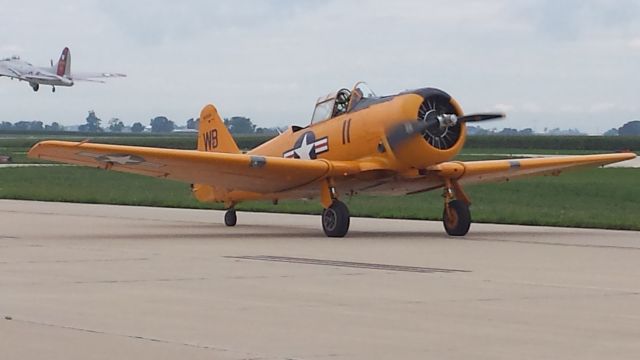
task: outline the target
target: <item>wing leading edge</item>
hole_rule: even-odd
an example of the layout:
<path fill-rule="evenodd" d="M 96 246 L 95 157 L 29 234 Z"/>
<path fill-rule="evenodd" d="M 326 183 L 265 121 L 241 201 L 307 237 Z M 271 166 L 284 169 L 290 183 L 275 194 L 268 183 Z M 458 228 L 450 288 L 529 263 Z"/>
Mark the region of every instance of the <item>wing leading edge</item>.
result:
<path fill-rule="evenodd" d="M 69 78 L 76 81 L 98 82 L 103 83 L 104 81 L 98 79 L 112 78 L 119 77 L 126 77 L 126 75 L 121 73 L 99 72 L 72 72 L 69 76 Z"/>
<path fill-rule="evenodd" d="M 18 73 L 16 72 L 12 69 L 0 63 L 0 76 L 11 77 L 9 78 L 14 78 L 18 77 Z"/>
<path fill-rule="evenodd" d="M 444 178 L 457 179 L 464 183 L 473 183 L 499 181 L 526 176 L 556 174 L 566 169 L 574 168 L 599 166 L 632 159 L 637 156 L 633 153 L 615 153 L 608 154 L 564 156 L 545 158 L 514 159 L 459 162 L 458 161 L 446 162 L 432 166 L 429 170 Z"/>
<path fill-rule="evenodd" d="M 29 157 L 100 168 L 155 177 L 171 179 L 188 183 L 208 184 L 229 191 L 247 191 L 259 193 L 275 193 L 294 189 L 323 179 L 330 176 L 344 176 L 355 173 L 358 169 L 357 164 L 350 162 L 338 162 L 323 160 L 304 160 L 242 154 L 217 153 L 192 150 L 183 150 L 61 141 L 42 141 L 33 146 L 28 153 Z"/>

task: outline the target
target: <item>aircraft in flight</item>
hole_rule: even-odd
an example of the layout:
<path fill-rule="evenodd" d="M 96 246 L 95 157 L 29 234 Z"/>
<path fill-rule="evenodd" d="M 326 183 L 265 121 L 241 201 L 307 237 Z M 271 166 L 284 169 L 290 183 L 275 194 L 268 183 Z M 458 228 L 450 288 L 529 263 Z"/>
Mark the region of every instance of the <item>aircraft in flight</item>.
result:
<path fill-rule="evenodd" d="M 104 72 L 102 73 L 71 72 L 71 57 L 69 48 L 65 47 L 62 52 L 57 64 L 54 65 L 52 59 L 50 67 L 37 67 L 21 59 L 17 56 L 14 56 L 0 60 L 0 77 L 4 76 L 10 78 L 28 82 L 32 89 L 37 92 L 41 85 L 51 85 L 54 93 L 57 86 L 63 86 L 68 87 L 73 86 L 75 81 L 104 82 L 99 78 L 125 77 L 125 74 Z"/>
<path fill-rule="evenodd" d="M 569 168 L 602 165 L 635 158 L 635 153 L 620 153 L 543 158 L 513 159 L 478 161 L 455 161 L 455 157 L 463 147 L 466 137 L 466 123 L 501 118 L 504 114 L 494 113 L 465 115 L 457 101 L 445 92 L 434 88 L 423 88 L 387 96 L 377 96 L 363 83 L 357 83 L 351 90 L 343 89 L 318 99 L 310 124 L 306 126 L 292 126 L 278 136 L 244 153 L 237 146 L 213 105 L 207 105 L 201 110 L 197 150 L 186 150 L 47 140 L 34 145 L 27 154 L 31 157 L 174 180 L 190 183 L 194 195 L 199 201 L 223 203 L 227 211 L 224 218 L 226 226 L 235 226 L 237 219 L 235 205 L 246 200 L 268 200 L 276 203 L 281 199 L 318 199 L 323 206 L 322 227 L 328 237 L 342 237 L 347 234 L 350 222 L 348 206 L 339 199 L 359 194 L 406 195 L 442 189 L 444 201 L 443 224 L 448 235 L 461 236 L 466 235 L 471 225 L 470 199 L 463 189 L 464 184 L 482 182 L 498 182 L 531 175 L 556 175 Z"/>

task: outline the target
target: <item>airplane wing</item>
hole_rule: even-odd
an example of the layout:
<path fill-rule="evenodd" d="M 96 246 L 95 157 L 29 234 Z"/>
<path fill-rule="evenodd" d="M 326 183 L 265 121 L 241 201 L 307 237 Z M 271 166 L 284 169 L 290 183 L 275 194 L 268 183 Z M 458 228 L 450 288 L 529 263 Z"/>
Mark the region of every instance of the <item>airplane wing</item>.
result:
<path fill-rule="evenodd" d="M 5 65 L 0 64 L 0 76 L 10 77 L 12 78 L 16 78 L 20 76 L 20 75 L 21 74 L 16 71 Z"/>
<path fill-rule="evenodd" d="M 324 160 L 307 160 L 262 156 L 170 149 L 60 141 L 42 141 L 33 146 L 28 153 L 29 157 L 82 165 L 181 181 L 188 183 L 199 183 L 212 185 L 218 188 L 263 193 L 274 193 L 288 190 L 303 186 L 329 176 L 345 175 L 359 171 L 357 164 L 350 162 L 332 162 Z"/>
<path fill-rule="evenodd" d="M 29 80 L 38 81 L 55 80 L 59 80 L 60 78 L 59 76 L 51 74 L 43 73 L 37 73 L 35 74 L 24 74 L 20 77 L 23 79 L 29 81 Z"/>
<path fill-rule="evenodd" d="M 81 72 L 79 73 L 75 72 L 71 72 L 70 78 L 75 81 L 104 82 L 96 79 L 106 78 L 123 77 L 127 75 L 119 73 L 99 72 Z"/>
<path fill-rule="evenodd" d="M 496 182 L 520 177 L 538 175 L 556 175 L 566 169 L 584 167 L 594 167 L 636 158 L 635 153 L 620 153 L 589 155 L 563 156 L 544 158 L 510 159 L 501 160 L 469 161 L 465 162 L 459 161 L 446 162 L 435 165 L 427 169 L 434 174 L 444 178 L 456 179 L 463 183 Z"/>
<path fill-rule="evenodd" d="M 6 67 L 0 66 L 0 76 L 4 76 L 29 81 L 35 81 L 56 80 L 60 78 L 56 75 L 41 71 L 31 73 L 31 72 L 27 73 L 23 73 L 16 70 L 10 67 Z"/>

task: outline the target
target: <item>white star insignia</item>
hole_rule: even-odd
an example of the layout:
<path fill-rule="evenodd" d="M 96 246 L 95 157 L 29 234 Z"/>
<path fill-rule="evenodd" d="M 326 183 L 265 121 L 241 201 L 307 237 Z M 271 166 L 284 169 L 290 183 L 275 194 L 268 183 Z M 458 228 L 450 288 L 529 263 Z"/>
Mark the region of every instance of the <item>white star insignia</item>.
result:
<path fill-rule="evenodd" d="M 117 163 L 121 165 L 132 164 L 136 164 L 141 162 L 141 161 L 137 159 L 133 159 L 131 155 L 122 155 L 124 156 L 116 155 L 108 155 L 104 156 L 103 161 L 115 163 Z"/>
<path fill-rule="evenodd" d="M 314 149 L 315 145 L 315 143 L 309 143 L 308 140 L 308 134 L 305 134 L 305 135 L 300 145 L 297 149 L 294 150 L 294 153 L 301 159 L 311 160 L 311 153 Z"/>

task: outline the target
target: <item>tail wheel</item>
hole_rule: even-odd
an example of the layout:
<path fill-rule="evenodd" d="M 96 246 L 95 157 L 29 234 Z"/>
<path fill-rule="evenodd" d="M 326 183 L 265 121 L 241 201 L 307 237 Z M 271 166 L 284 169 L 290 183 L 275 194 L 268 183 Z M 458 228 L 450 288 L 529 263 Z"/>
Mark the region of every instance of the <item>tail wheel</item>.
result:
<path fill-rule="evenodd" d="M 235 209 L 231 209 L 226 211 L 224 218 L 225 225 L 231 227 L 236 225 L 237 221 L 237 217 Z"/>
<path fill-rule="evenodd" d="M 322 223 L 325 234 L 329 237 L 344 237 L 348 231 L 350 223 L 350 216 L 349 211 L 346 205 L 338 200 L 334 200 L 330 207 L 323 210 L 322 215 Z"/>
<path fill-rule="evenodd" d="M 455 236 L 463 236 L 467 234 L 469 230 L 471 222 L 471 217 L 468 205 L 462 201 L 458 200 L 452 200 L 447 204 L 443 214 L 443 224 L 448 235 Z"/>

